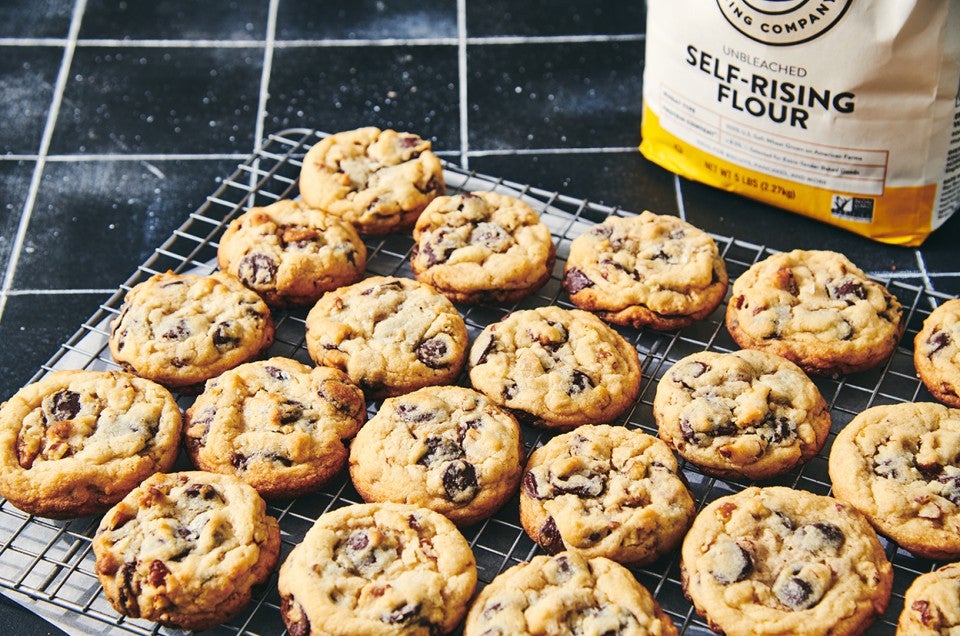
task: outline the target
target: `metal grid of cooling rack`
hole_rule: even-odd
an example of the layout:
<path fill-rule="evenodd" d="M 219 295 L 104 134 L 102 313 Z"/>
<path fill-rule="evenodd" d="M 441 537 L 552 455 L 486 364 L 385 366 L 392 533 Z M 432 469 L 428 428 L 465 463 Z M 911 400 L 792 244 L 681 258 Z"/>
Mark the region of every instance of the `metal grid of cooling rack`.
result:
<path fill-rule="evenodd" d="M 107 349 L 108 323 L 117 313 L 126 290 L 152 274 L 168 270 L 207 273 L 215 269 L 217 242 L 228 222 L 252 206 L 296 196 L 296 181 L 304 153 L 324 134 L 304 129 L 291 129 L 274 135 L 220 186 L 35 375 L 35 380 L 55 368 L 117 369 Z M 5 501 L 0 501 L 0 587 L 70 633 L 174 634 L 180 631 L 118 616 L 105 599 L 95 576 L 91 539 L 99 518 L 83 518 L 62 523 L 25 515 Z M 948 297 L 897 282 L 885 281 L 908 311 L 906 334 L 892 358 L 880 368 L 852 376 L 815 379 L 831 409 L 834 430 L 821 453 L 802 467 L 764 484 L 793 486 L 820 494 L 830 494 L 827 459 L 834 435 L 858 413 L 871 405 L 931 399 L 916 377 L 912 359 L 912 339 L 931 310 Z M 513 310 L 549 304 L 571 307 L 561 289 L 560 278 L 571 239 L 612 213 L 629 216 L 630 212 L 447 166 L 445 173 L 449 191 L 496 190 L 523 198 L 540 211 L 556 242 L 558 257 L 552 278 L 537 293 L 512 306 L 480 307 L 459 306 L 472 337 Z M 617 328 L 641 353 L 643 379 L 639 399 L 617 422 L 656 435 L 651 407 L 658 380 L 679 358 L 700 350 L 730 351 L 738 348 L 724 329 L 722 306 L 708 318 L 676 332 Z M 517 496 L 492 518 L 463 530 L 476 556 L 481 587 L 505 569 L 536 554 L 538 549 L 520 527 Z M 319 493 L 289 501 L 273 502 L 267 508 L 281 522 L 283 559 L 322 512 L 360 501 L 344 471 Z M 712 634 L 682 595 L 677 549 L 650 566 L 633 570 L 638 580 L 651 590 L 683 634 Z M 275 634 L 282 631 L 275 572 L 242 613 L 210 633 L 221 634 Z M 916 575 L 940 564 L 915 557 L 882 539 L 895 570 L 894 593 L 885 615 L 874 624 L 869 633 L 892 634 L 903 603 L 903 594 Z M 390 235 L 368 240 L 368 274 L 412 276 L 408 258 L 413 242 L 411 235 Z M 310 364 L 303 342 L 306 309 L 276 312 L 277 337 L 269 355 L 286 355 Z M 732 280 L 771 252 L 765 247 L 729 237 L 715 236 Z M 750 484 L 707 477 L 684 462 L 683 471 L 699 506 Z M 546 433 L 523 427 L 528 450 L 542 443 Z M 182 409 L 190 405 L 191 396 L 177 396 Z M 182 458 L 177 468 L 189 467 Z M 377 404 L 368 405 L 372 416 Z"/>

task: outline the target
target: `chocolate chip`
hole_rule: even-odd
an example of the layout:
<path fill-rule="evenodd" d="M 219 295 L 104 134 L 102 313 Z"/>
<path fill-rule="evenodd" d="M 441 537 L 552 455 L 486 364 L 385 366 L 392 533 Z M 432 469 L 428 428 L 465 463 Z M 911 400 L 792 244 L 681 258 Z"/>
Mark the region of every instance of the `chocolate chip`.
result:
<path fill-rule="evenodd" d="M 421 609 L 421 604 L 409 602 L 380 617 L 382 621 L 391 624 L 404 624 L 412 622 L 415 617 L 417 617 Z"/>
<path fill-rule="evenodd" d="M 541 528 L 536 542 L 549 554 L 555 554 L 563 550 L 565 547 L 553 516 L 549 516 Z"/>
<path fill-rule="evenodd" d="M 514 241 L 506 229 L 497 223 L 484 222 L 478 224 L 471 232 L 468 242 L 475 245 L 481 245 L 495 252 L 501 253 L 507 251 Z"/>
<path fill-rule="evenodd" d="M 592 473 L 576 473 L 562 480 L 556 477 L 549 481 L 557 493 L 571 494 L 577 497 L 586 498 L 599 496 L 605 490 L 605 481 L 602 476 Z"/>
<path fill-rule="evenodd" d="M 448 354 L 448 346 L 444 339 L 437 338 L 433 338 L 422 342 L 416 348 L 416 355 L 418 360 L 428 367 L 435 369 L 446 367 L 448 364 L 445 360 Z"/>
<path fill-rule="evenodd" d="M 231 454 L 230 461 L 231 465 L 235 468 L 239 470 L 244 470 L 246 469 L 249 458 L 246 454 L 235 452 Z"/>
<path fill-rule="evenodd" d="M 506 384 L 505 384 L 502 390 L 502 396 L 504 400 L 510 400 L 514 398 L 518 392 L 519 388 L 516 382 L 510 381 Z"/>
<path fill-rule="evenodd" d="M 450 463 L 444 471 L 442 478 L 445 493 L 448 499 L 457 504 L 463 504 L 473 500 L 476 496 L 479 485 L 477 479 L 476 470 L 473 464 L 462 460 L 457 460 Z"/>
<path fill-rule="evenodd" d="M 301 419 L 304 413 L 304 405 L 298 401 L 292 400 L 285 400 L 278 405 L 279 413 L 279 419 L 281 424 L 291 424 Z"/>
<path fill-rule="evenodd" d="M 475 365 L 481 365 L 486 363 L 489 354 L 498 351 L 498 340 L 491 333 L 488 338 L 488 341 L 475 363 Z"/>
<path fill-rule="evenodd" d="M 168 340 L 174 340 L 181 341 L 187 338 L 189 334 L 189 329 L 185 320 L 181 319 L 175 327 L 162 334 L 162 338 Z"/>
<path fill-rule="evenodd" d="M 709 370 L 710 366 L 700 361 L 692 361 L 673 371 L 671 378 L 674 382 L 681 384 L 685 388 L 689 390 L 694 390 L 693 386 L 686 381 L 691 380 L 699 377 Z"/>
<path fill-rule="evenodd" d="M 240 262 L 238 266 L 238 276 L 247 286 L 259 288 L 271 285 L 275 280 L 278 267 L 278 263 L 271 257 L 265 254 L 259 253 L 253 253 L 244 257 Z"/>
<path fill-rule="evenodd" d="M 941 495 L 955 505 L 960 505 L 960 475 L 942 475 L 936 480 L 945 487 L 941 489 Z"/>
<path fill-rule="evenodd" d="M 265 366 L 264 371 L 270 376 L 275 379 L 279 381 L 286 381 L 290 379 L 290 377 L 288 373 L 276 367 L 272 366 Z"/>
<path fill-rule="evenodd" d="M 428 267 L 430 267 L 447 261 L 451 253 L 454 251 L 452 247 L 446 248 L 435 247 L 433 244 L 427 243 L 420 252 Z"/>
<path fill-rule="evenodd" d="M 54 394 L 51 400 L 51 404 L 50 411 L 55 421 L 73 420 L 81 410 L 80 395 L 73 391 L 67 389 L 63 389 Z"/>
<path fill-rule="evenodd" d="M 170 364 L 176 368 L 182 368 L 189 365 L 189 361 L 183 359 L 178 356 L 174 356 L 170 361 Z"/>
<path fill-rule="evenodd" d="M 311 633 L 311 626 L 307 615 L 300 604 L 293 601 L 292 597 L 283 597 L 281 605 L 281 611 L 284 624 L 290 636 L 309 636 Z"/>
<path fill-rule="evenodd" d="M 422 188 L 418 183 L 416 186 L 417 190 L 423 194 L 428 194 L 441 191 L 443 189 L 440 181 L 435 177 L 431 177 L 426 184 Z"/>
<path fill-rule="evenodd" d="M 136 563 L 132 562 L 127 562 L 121 570 L 121 578 L 122 582 L 119 586 L 118 592 L 120 603 L 127 611 L 129 615 L 136 618 L 140 616 L 139 607 L 139 603 L 136 602 L 137 593 L 134 588 L 133 582 L 136 572 Z"/>
<path fill-rule="evenodd" d="M 774 275 L 774 285 L 778 288 L 788 292 L 795 297 L 800 293 L 794 276 L 792 270 L 786 267 L 780 267 Z"/>
<path fill-rule="evenodd" d="M 569 268 L 564 273 L 562 284 L 564 288 L 570 295 L 578 293 L 584 289 L 594 286 L 595 283 L 581 270 L 577 268 Z"/>
<path fill-rule="evenodd" d="M 605 225 L 602 224 L 595 226 L 589 230 L 589 234 L 594 237 L 602 239 L 611 237 L 612 231 L 612 227 Z"/>
<path fill-rule="evenodd" d="M 346 547 L 351 550 L 358 552 L 364 550 L 369 544 L 369 538 L 365 532 L 361 530 L 351 532 L 346 542 Z"/>
<path fill-rule="evenodd" d="M 775 585 L 774 591 L 778 599 L 789 608 L 795 610 L 805 609 L 813 605 L 815 601 L 811 602 L 813 598 L 813 588 L 811 584 L 801 578 L 795 576 L 784 579 L 779 585 Z"/>
<path fill-rule="evenodd" d="M 240 342 L 240 338 L 231 334 L 230 329 L 231 323 L 227 322 L 217 324 L 213 337 L 213 345 L 219 350 L 230 349 L 236 347 Z"/>
<path fill-rule="evenodd" d="M 742 547 L 732 541 L 717 543 L 710 551 L 712 559 L 711 573 L 718 582 L 725 585 L 735 583 L 745 579 L 753 570 L 753 564 L 750 554 Z"/>
<path fill-rule="evenodd" d="M 224 501 L 218 490 L 210 484 L 203 484 L 193 483 L 185 489 L 185 495 L 192 497 L 199 497 L 208 501 L 215 500 Z"/>
<path fill-rule="evenodd" d="M 770 415 L 763 421 L 761 426 L 767 431 L 772 442 L 777 443 L 781 443 L 785 441 L 792 441 L 796 436 L 796 423 L 789 419 L 783 416 L 777 417 Z"/>
<path fill-rule="evenodd" d="M 548 496 L 539 492 L 539 484 L 535 475 L 532 471 L 528 471 L 523 477 L 522 482 L 523 489 L 526 494 L 532 498 L 537 499 L 543 499 Z"/>
<path fill-rule="evenodd" d="M 927 338 L 927 343 L 931 348 L 929 355 L 933 355 L 949 345 L 951 342 L 951 337 L 949 333 L 941 330 L 936 330 Z"/>
<path fill-rule="evenodd" d="M 933 615 L 930 611 L 930 605 L 928 601 L 922 600 L 916 600 L 911 605 L 910 610 L 917 612 L 920 616 L 920 621 L 924 626 L 929 626 L 933 619 Z"/>
<path fill-rule="evenodd" d="M 576 369 L 572 371 L 570 381 L 568 392 L 571 396 L 576 395 L 590 388 L 593 388 L 594 385 L 591 378 L 586 374 Z"/>
<path fill-rule="evenodd" d="M 427 449 L 423 456 L 417 460 L 417 464 L 429 467 L 435 463 L 457 459 L 464 455 L 463 449 L 455 442 L 447 438 L 431 435 L 426 438 L 425 442 Z"/>
<path fill-rule="evenodd" d="M 502 609 L 502 604 L 499 602 L 494 602 L 483 609 L 482 614 L 483 618 L 488 620 Z"/>
<path fill-rule="evenodd" d="M 163 562 L 155 559 L 151 563 L 149 569 L 148 582 L 155 588 L 164 585 L 166 577 L 170 572 Z"/>
<path fill-rule="evenodd" d="M 845 299 L 851 295 L 859 299 L 866 299 L 867 295 L 863 285 L 859 282 L 847 279 L 835 286 L 828 284 L 827 288 L 832 298 L 839 299 Z M 853 302 L 848 299 L 848 302 Z"/>
<path fill-rule="evenodd" d="M 429 409 L 421 409 L 418 405 L 410 403 L 400 403 L 395 406 L 395 412 L 403 421 L 417 423 L 428 421 L 432 419 L 436 416 L 435 412 Z"/>
<path fill-rule="evenodd" d="M 411 135 L 405 135 L 400 138 L 400 142 L 402 147 L 407 148 L 411 148 L 415 147 L 420 144 L 422 140 L 419 136 Z"/>
<path fill-rule="evenodd" d="M 800 546 L 810 551 L 818 551 L 825 548 L 834 551 L 840 550 L 846 540 L 842 530 L 833 523 L 825 522 L 815 522 L 800 527 L 797 531 L 797 537 Z"/>

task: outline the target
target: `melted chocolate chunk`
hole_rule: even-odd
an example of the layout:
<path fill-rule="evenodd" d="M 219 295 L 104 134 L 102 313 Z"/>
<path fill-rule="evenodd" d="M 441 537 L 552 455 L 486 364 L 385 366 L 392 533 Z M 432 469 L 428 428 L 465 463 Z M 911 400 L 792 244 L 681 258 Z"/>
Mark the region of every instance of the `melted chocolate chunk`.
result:
<path fill-rule="evenodd" d="M 513 243 L 513 239 L 504 227 L 496 223 L 484 222 L 477 225 L 471 232 L 469 239 L 469 243 L 486 247 L 492 251 L 500 253 L 507 251 Z"/>
<path fill-rule="evenodd" d="M 258 288 L 271 285 L 275 281 L 278 268 L 278 263 L 268 255 L 260 253 L 252 253 L 244 257 L 240 262 L 238 268 L 238 276 L 247 286 Z"/>
<path fill-rule="evenodd" d="M 960 475 L 942 475 L 937 478 L 937 480 L 940 484 L 944 484 L 944 487 L 941 491 L 941 495 L 955 505 L 960 505 Z"/>
<path fill-rule="evenodd" d="M 601 224 L 595 226 L 589 230 L 589 234 L 594 237 L 601 239 L 610 237 L 612 233 L 612 228 L 608 225 Z"/>
<path fill-rule="evenodd" d="M 497 338 L 492 335 L 491 333 L 487 342 L 476 362 L 475 365 L 481 365 L 486 363 L 489 354 L 498 351 L 498 343 Z"/>
<path fill-rule="evenodd" d="M 741 546 L 731 541 L 715 544 L 711 550 L 713 561 L 711 573 L 718 582 L 725 585 L 735 583 L 745 579 L 753 570 L 753 564 L 750 554 Z"/>
<path fill-rule="evenodd" d="M 421 608 L 420 603 L 411 603 L 409 602 L 395 609 L 389 613 L 381 616 L 381 621 L 391 624 L 404 624 L 411 623 L 419 615 Z"/>
<path fill-rule="evenodd" d="M 189 334 L 189 330 L 185 320 L 181 319 L 175 327 L 162 334 L 162 339 L 181 341 L 187 338 Z"/>
<path fill-rule="evenodd" d="M 417 190 L 423 194 L 427 194 L 442 191 L 442 185 L 440 181 L 435 177 L 431 177 L 426 184 L 422 188 L 418 183 L 416 186 Z"/>
<path fill-rule="evenodd" d="M 282 600 L 281 609 L 284 625 L 291 636 L 309 636 L 311 633 L 311 628 L 309 620 L 306 613 L 301 606 L 290 597 L 284 597 Z"/>
<path fill-rule="evenodd" d="M 448 345 L 443 339 L 437 338 L 433 338 L 422 342 L 416 348 L 416 355 L 418 360 L 428 367 L 435 369 L 446 367 L 448 364 L 445 360 L 448 354 Z"/>
<path fill-rule="evenodd" d="M 775 586 L 774 590 L 777 597 L 784 605 L 793 610 L 798 610 L 805 609 L 813 605 L 815 601 L 813 594 L 813 588 L 811 584 L 803 579 L 795 576 L 786 579 L 780 584 Z"/>
<path fill-rule="evenodd" d="M 431 435 L 426 438 L 425 442 L 427 449 L 423 456 L 417 460 L 417 464 L 429 467 L 438 462 L 449 461 L 463 457 L 464 453 L 462 447 L 452 440 L 435 435 Z"/>
<path fill-rule="evenodd" d="M 801 546 L 810 551 L 818 551 L 824 549 L 828 549 L 832 551 L 837 551 L 842 547 L 845 541 L 845 537 L 841 529 L 833 523 L 825 522 L 816 522 L 799 527 L 797 531 L 798 538 Z"/>
<path fill-rule="evenodd" d="M 289 374 L 282 370 L 276 367 L 272 366 L 265 366 L 264 371 L 270 376 L 275 379 L 279 381 L 286 381 L 290 379 Z"/>
<path fill-rule="evenodd" d="M 572 371 L 568 392 L 571 396 L 576 395 L 590 388 L 593 388 L 594 385 L 591 378 L 586 374 L 576 369 Z"/>
<path fill-rule="evenodd" d="M 694 390 L 694 387 L 685 381 L 687 379 L 694 379 L 699 377 L 705 373 L 710 369 L 709 365 L 699 361 L 694 361 L 685 365 L 672 373 L 672 380 L 681 385 L 688 390 Z"/>
<path fill-rule="evenodd" d="M 798 295 L 799 291 L 793 272 L 788 268 L 782 267 L 777 270 L 774 276 L 775 276 L 774 283 L 777 288 L 784 290 L 794 296 Z"/>
<path fill-rule="evenodd" d="M 577 473 L 569 476 L 563 481 L 558 478 L 551 479 L 551 485 L 557 493 L 570 494 L 583 498 L 590 498 L 599 496 L 605 490 L 605 482 L 602 476 L 592 473 Z"/>
<path fill-rule="evenodd" d="M 304 405 L 298 401 L 292 400 L 287 400 L 278 404 L 279 414 L 279 419 L 281 424 L 291 424 L 301 419 L 304 413 Z"/>
<path fill-rule="evenodd" d="M 575 294 L 586 288 L 592 287 L 595 283 L 581 270 L 577 268 L 570 268 L 564 272 L 563 281 L 563 287 L 567 290 L 568 294 Z"/>
<path fill-rule="evenodd" d="M 522 482 L 522 486 L 525 493 L 532 498 L 537 499 L 543 499 L 547 496 L 539 494 L 539 486 L 538 481 L 535 475 L 532 471 L 528 471 L 523 477 Z"/>
<path fill-rule="evenodd" d="M 549 554 L 556 554 L 564 549 L 564 545 L 555 521 L 552 516 L 549 516 L 539 531 L 537 543 Z"/>
<path fill-rule="evenodd" d="M 149 583 L 154 587 L 159 587 L 164 585 L 166 576 L 170 573 L 168 569 L 162 561 L 154 559 L 150 565 L 148 579 Z"/>
<path fill-rule="evenodd" d="M 502 394 L 503 400 L 510 400 L 514 398 L 518 392 L 519 388 L 516 382 L 510 381 L 503 386 Z"/>
<path fill-rule="evenodd" d="M 429 243 L 427 243 L 420 252 L 428 267 L 430 267 L 447 261 L 450 255 L 453 251 L 453 248 L 442 248 Z"/>
<path fill-rule="evenodd" d="M 927 338 L 927 343 L 931 348 L 929 355 L 935 354 L 951 344 L 951 337 L 949 333 L 941 330 L 936 330 Z"/>
<path fill-rule="evenodd" d="M 396 405 L 395 411 L 400 418 L 404 421 L 416 423 L 424 422 L 432 419 L 437 415 L 434 411 L 427 409 L 421 409 L 418 405 L 410 403 L 401 403 Z"/>
<path fill-rule="evenodd" d="M 218 490 L 213 486 L 209 484 L 203 484 L 193 483 L 186 488 L 184 492 L 187 496 L 194 497 L 199 497 L 204 500 L 208 501 L 213 500 L 224 501 Z"/>
<path fill-rule="evenodd" d="M 229 330 L 231 323 L 225 322 L 217 324 L 213 337 L 213 344 L 218 350 L 222 350 L 234 348 L 240 343 L 240 338 L 231 334 Z"/>
<path fill-rule="evenodd" d="M 462 504 L 473 500 L 477 493 L 479 485 L 477 479 L 475 467 L 471 463 L 461 460 L 457 460 L 450 463 L 443 473 L 442 481 L 447 498 L 455 503 Z"/>
<path fill-rule="evenodd" d="M 845 280 L 831 289 L 828 284 L 828 289 L 832 297 L 836 299 L 844 299 L 851 296 L 861 299 L 866 299 L 867 296 L 866 291 L 861 283 L 853 280 Z"/>
<path fill-rule="evenodd" d="M 53 395 L 50 408 L 51 414 L 56 421 L 72 420 L 78 415 L 81 409 L 80 396 L 78 393 L 64 388 Z"/>

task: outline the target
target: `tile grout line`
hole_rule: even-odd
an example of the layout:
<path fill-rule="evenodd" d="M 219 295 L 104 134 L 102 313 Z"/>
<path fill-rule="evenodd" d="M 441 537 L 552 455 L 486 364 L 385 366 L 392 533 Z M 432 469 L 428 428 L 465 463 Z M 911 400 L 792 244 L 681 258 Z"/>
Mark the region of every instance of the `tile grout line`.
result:
<path fill-rule="evenodd" d="M 676 200 L 678 208 L 678 215 L 681 220 L 686 221 L 686 216 L 685 207 L 683 199 L 680 179 L 679 175 L 675 174 L 673 175 L 674 181 L 674 185 Z"/>
<path fill-rule="evenodd" d="M 0 289 L 0 319 L 2 319 L 25 240 L 26 234 L 36 201 L 40 183 L 45 167 L 45 159 L 50 147 L 53 132 L 62 102 L 78 38 L 81 23 L 86 7 L 86 0 L 76 0 L 74 6 L 67 40 L 65 44 L 61 63 L 41 139 L 38 155 L 14 240 L 11 246 L 10 254 Z"/>
<path fill-rule="evenodd" d="M 270 46 L 270 39 L 171 39 L 153 38 L 133 39 L 111 38 L 85 38 L 74 41 L 77 47 L 129 48 L 254 48 Z M 459 45 L 462 38 L 456 37 L 414 38 L 299 39 L 281 40 L 273 42 L 274 48 L 366 47 Z M 462 37 L 467 43 L 473 45 L 554 44 L 626 42 L 645 42 L 645 33 L 627 33 L 623 34 L 575 34 L 544 36 L 492 36 Z M 35 46 L 65 47 L 68 41 L 61 38 L 0 38 L 0 47 Z M 458 2 L 458 27 L 459 23 L 459 6 Z"/>
<path fill-rule="evenodd" d="M 466 17 L 466 0 L 457 0 L 457 30 L 458 34 L 457 41 L 459 110 L 460 128 L 460 145 L 461 167 L 465 170 L 469 170 L 468 98 L 467 85 L 468 80 L 467 65 L 467 40 Z"/>
<path fill-rule="evenodd" d="M 266 35 L 260 84 L 258 106 L 254 139 L 254 153 L 259 148 L 263 140 L 264 126 L 267 110 L 267 104 L 269 97 L 269 89 L 275 45 L 276 28 L 279 0 L 269 0 L 266 30 Z"/>

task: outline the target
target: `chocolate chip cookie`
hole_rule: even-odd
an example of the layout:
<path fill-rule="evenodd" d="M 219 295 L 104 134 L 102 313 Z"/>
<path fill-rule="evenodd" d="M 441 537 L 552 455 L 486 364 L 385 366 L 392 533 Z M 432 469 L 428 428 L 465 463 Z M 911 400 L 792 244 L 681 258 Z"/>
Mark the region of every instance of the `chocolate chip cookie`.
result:
<path fill-rule="evenodd" d="M 549 230 L 532 208 L 521 200 L 493 192 L 482 191 L 437 198 L 429 204 L 419 218 L 414 230 L 415 245 L 410 260 L 416 278 L 432 286 L 455 302 L 474 303 L 512 303 L 536 291 L 550 278 L 555 258 L 555 247 Z"/>
<path fill-rule="evenodd" d="M 590 312 L 545 306 L 511 313 L 499 322 L 487 326 L 476 339 L 470 351 L 470 380 L 473 386 L 496 403 L 511 409 L 521 421 L 546 428 L 570 429 L 582 424 L 611 422 L 632 405 L 639 389 L 640 367 L 636 347 Z"/>
<path fill-rule="evenodd" d="M 431 143 L 414 134 L 369 127 L 333 134 L 321 140 L 308 151 L 303 161 L 299 179 L 299 187 L 303 199 L 309 205 L 339 217 L 356 226 L 361 234 L 378 235 L 412 228 L 420 214 L 430 201 L 446 192 L 441 163 L 431 149 Z"/>
<path fill-rule="evenodd" d="M 194 465 L 203 470 L 236 475 L 251 485 L 264 497 L 291 497 L 315 490 L 331 478 L 346 462 L 348 454 L 344 441 L 353 437 L 366 418 L 363 393 L 342 371 L 328 367 L 309 367 L 289 358 L 276 357 L 266 360 L 247 363 L 208 381 L 203 392 L 187 411 L 183 446 Z"/>
<path fill-rule="evenodd" d="M 936 308 L 927 318 L 914 340 L 914 363 L 919 376 L 927 388 L 936 399 L 952 407 L 960 408 L 960 299 L 953 299 L 945 302 Z"/>
<path fill-rule="evenodd" d="M 384 503 L 352 505 L 322 514 L 281 566 L 278 583 L 283 621 L 290 634 L 322 634 L 336 636 L 363 634 L 429 635 L 450 633 L 463 617 L 476 585 L 477 567 L 470 546 L 451 521 L 439 513 L 407 504 Z"/>
<path fill-rule="evenodd" d="M 23 388 L 0 406 L 0 493 L 18 508 L 28 513 L 51 518 L 71 518 L 105 511 L 154 472 L 169 470 L 177 457 L 182 421 L 180 410 L 170 392 L 156 383 L 122 372 L 67 370 L 52 372 L 42 379 Z"/>
<path fill-rule="evenodd" d="M 837 435 L 830 452 L 829 471 L 835 496 L 861 511 L 879 531 L 913 553 L 929 558 L 950 559 L 960 557 L 960 411 L 934 403 L 904 403 L 871 407 L 858 415 Z"/>
<path fill-rule="evenodd" d="M 709 474 L 722 477 L 743 477 L 758 480 L 781 474 L 814 457 L 823 446 L 830 431 L 831 421 L 829 410 L 817 387 L 799 367 L 782 357 L 760 350 L 741 350 L 729 353 L 697 352 L 681 359 L 670 368 L 659 382 L 654 403 L 654 413 L 661 438 L 682 456 Z"/>
<path fill-rule="evenodd" d="M 835 252 L 794 250 L 790 252 L 775 254 L 753 265 L 735 281 L 726 314 L 726 325 L 732 337 L 741 347 L 765 350 L 786 357 L 811 374 L 825 375 L 863 371 L 879 364 L 892 354 L 903 331 L 903 310 L 901 304 L 883 285 L 870 279 L 843 255 Z"/>
<path fill-rule="evenodd" d="M 722 301 L 728 287 L 728 275 L 717 245 L 708 234 L 679 218 L 646 211 L 635 217 L 610 217 L 573 240 L 564 270 L 563 285 L 573 303 L 583 309 L 593 311 L 609 322 L 637 327 L 650 326 L 657 329 L 677 329 L 709 315 Z"/>
<path fill-rule="evenodd" d="M 524 453 L 519 426 L 511 414 L 473 390 L 454 386 L 426 387 L 406 395 L 385 400 L 374 417 L 359 431 L 350 451 L 350 475 L 357 490 L 367 502 L 391 501 L 418 505 L 440 512 L 459 525 L 471 524 L 491 515 L 516 492 L 523 466 Z"/>
<path fill-rule="evenodd" d="M 621 634 L 625 636 L 674 636 L 678 633 L 674 624 L 651 595 L 626 568 L 610 560 L 600 557 L 589 559 L 572 552 L 564 552 L 552 557 L 541 555 L 512 567 L 499 575 L 483 589 L 472 605 L 464 627 L 464 636 L 477 636 L 499 634 L 548 634 L 562 636 L 578 634 Z"/>
<path fill-rule="evenodd" d="M 684 592 L 715 631 L 731 636 L 795 634 L 860 635 L 885 609 L 890 598 L 893 575 L 891 566 L 871 525 L 855 509 L 829 497 L 783 487 L 751 488 L 713 501 L 698 514 L 681 547 L 681 574 Z"/>
<path fill-rule="evenodd" d="M 550 554 L 569 549 L 588 558 L 602 556 L 624 564 L 639 565 L 650 563 L 679 543 L 694 516 L 695 502 L 679 476 L 676 459 L 664 442 L 641 431 L 606 425 L 587 425 L 556 437 L 532 452 L 523 476 L 520 501 L 521 524 L 528 535 Z"/>
<path fill-rule="evenodd" d="M 152 276 L 133 287 L 126 295 L 118 317 L 112 321 L 109 345 L 113 357 L 124 369 L 169 387 L 191 387 L 255 357 L 274 342 L 274 327 L 269 308 L 256 293 L 246 288 L 236 276 L 221 272 L 206 276 L 168 272 Z"/>
<path fill-rule="evenodd" d="M 234 476 L 192 471 L 168 474 L 157 473 L 131 492 L 104 516 L 93 540 L 96 573 L 111 604 L 121 614 L 197 631 L 209 628 L 227 620 L 242 609 L 250 599 L 252 586 L 265 582 L 277 561 L 280 547 L 280 533 L 277 521 L 265 513 L 265 504 L 253 488 Z"/>
<path fill-rule="evenodd" d="M 960 626 L 960 563 L 950 563 L 934 571 L 918 576 L 906 591 L 904 599 L 904 604 L 897 626 L 897 634 L 901 636 L 937 636 L 955 634 Z"/>
<path fill-rule="evenodd" d="M 431 287 L 411 279 L 378 276 L 326 293 L 309 312 L 306 321 L 306 343 L 309 354 L 317 364 L 339 368 L 361 387 L 366 397 L 376 399 L 408 393 L 424 386 L 453 383 L 464 365 L 468 338 L 465 322 L 449 300 Z"/>
<path fill-rule="evenodd" d="M 271 306 L 278 307 L 314 304 L 324 292 L 353 283 L 362 278 L 366 263 L 366 248 L 353 226 L 342 219 L 311 208 L 301 201 L 281 200 L 264 207 L 254 207 L 230 223 L 220 241 L 217 252 L 219 268 L 236 276 L 248 287 L 256 292 Z"/>

